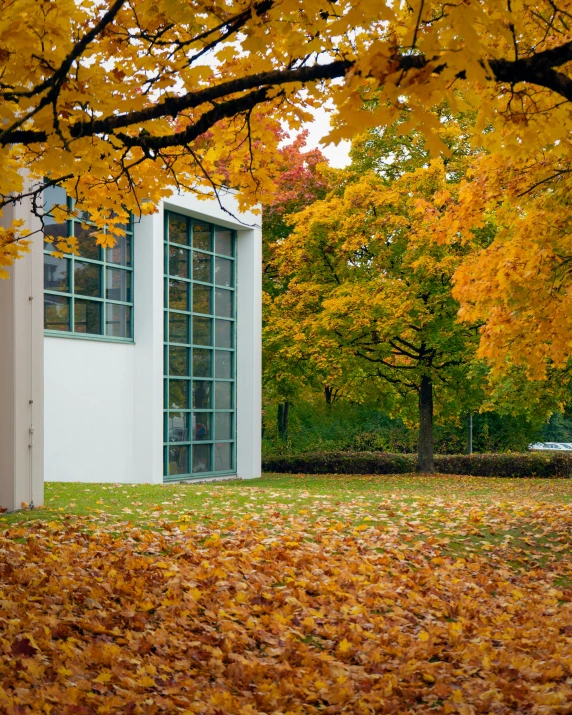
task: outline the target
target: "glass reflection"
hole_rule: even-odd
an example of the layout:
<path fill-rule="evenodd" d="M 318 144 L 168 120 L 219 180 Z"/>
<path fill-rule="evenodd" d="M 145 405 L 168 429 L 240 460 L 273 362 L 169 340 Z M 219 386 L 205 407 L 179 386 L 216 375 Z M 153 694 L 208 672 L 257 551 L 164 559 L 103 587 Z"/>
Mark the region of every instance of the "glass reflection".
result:
<path fill-rule="evenodd" d="M 193 222 L 193 247 L 205 251 L 212 251 L 211 228 L 209 224 Z"/>
<path fill-rule="evenodd" d="M 215 253 L 216 253 L 228 256 L 233 256 L 232 245 L 232 233 L 230 230 L 222 228 L 215 228 Z"/>
<path fill-rule="evenodd" d="M 168 387 L 169 394 L 168 405 L 169 409 L 188 409 L 189 405 L 188 394 L 188 388 L 189 382 L 185 380 L 169 380 Z"/>
<path fill-rule="evenodd" d="M 193 445 L 193 473 L 207 472 L 211 470 L 211 449 L 210 445 Z"/>
<path fill-rule="evenodd" d="M 96 227 L 84 224 L 74 221 L 74 235 L 77 240 L 77 249 L 81 257 L 96 260 L 101 260 L 101 251 L 100 246 L 96 244 L 95 234 L 99 231 Z"/>
<path fill-rule="evenodd" d="M 196 252 L 192 252 L 194 256 L 193 261 L 193 280 L 209 283 L 212 282 L 211 274 L 212 272 L 212 256 Z"/>
<path fill-rule="evenodd" d="M 212 320 L 208 318 L 193 317 L 193 344 L 198 345 L 212 345 Z"/>
<path fill-rule="evenodd" d="M 189 251 L 185 249 L 171 246 L 169 249 L 169 275 L 187 278 L 189 277 Z"/>
<path fill-rule="evenodd" d="M 215 314 L 220 317 L 232 318 L 232 304 L 233 292 L 228 290 L 217 288 L 215 294 Z"/>
<path fill-rule="evenodd" d="M 231 379 L 232 375 L 232 352 L 217 350 L 215 353 L 215 377 Z"/>
<path fill-rule="evenodd" d="M 106 306 L 106 336 L 128 338 L 132 337 L 131 328 L 131 307 L 129 306 L 108 303 Z"/>
<path fill-rule="evenodd" d="M 189 446 L 170 446 L 168 450 L 168 469 L 169 475 L 181 475 L 189 473 Z"/>
<path fill-rule="evenodd" d="M 232 439 L 232 413 L 221 413 L 217 412 L 215 415 L 215 423 L 214 438 L 217 440 L 228 440 Z"/>
<path fill-rule="evenodd" d="M 85 300 L 74 299 L 74 328 L 75 332 L 90 334 L 102 334 L 101 309 L 103 304 L 98 302 Z"/>
<path fill-rule="evenodd" d="M 177 313 L 169 313 L 169 341 L 177 343 L 189 343 L 188 316 Z"/>
<path fill-rule="evenodd" d="M 114 247 L 106 249 L 106 258 L 109 263 L 126 266 L 131 266 L 131 236 L 124 236 L 122 237 L 116 237 Z"/>
<path fill-rule="evenodd" d="M 193 348 L 193 377 L 211 377 L 212 368 L 211 367 L 212 351 L 207 349 Z"/>
<path fill-rule="evenodd" d="M 207 409 L 211 407 L 211 381 L 194 380 L 193 385 L 193 409 Z"/>
<path fill-rule="evenodd" d="M 187 376 L 188 372 L 188 349 L 180 347 L 169 347 L 169 375 L 176 376 Z"/>
<path fill-rule="evenodd" d="M 188 311 L 189 310 L 188 299 L 188 283 L 181 281 L 173 280 L 169 280 L 169 309 Z"/>
<path fill-rule="evenodd" d="M 60 296 L 44 295 L 44 328 L 48 330 L 70 331 L 70 299 L 66 297 Z"/>
<path fill-rule="evenodd" d="M 233 262 L 227 259 L 216 257 L 215 260 L 215 279 L 214 281 L 216 285 L 232 287 L 233 284 L 232 279 L 232 272 Z"/>
<path fill-rule="evenodd" d="M 230 471 L 232 468 L 232 451 L 233 447 L 232 443 L 214 444 L 215 462 L 214 467 L 215 471 Z"/>
<path fill-rule="evenodd" d="M 232 409 L 232 402 L 233 382 L 216 382 L 215 391 L 215 407 L 217 410 L 222 409 Z"/>
<path fill-rule="evenodd" d="M 126 302 L 131 302 L 131 272 L 126 270 L 111 268 L 106 268 L 106 296 L 108 299 Z"/>
<path fill-rule="evenodd" d="M 173 214 L 168 214 L 168 238 L 170 242 L 186 245 L 189 243 L 187 226 L 188 224 L 186 217 Z"/>
<path fill-rule="evenodd" d="M 189 413 L 183 412 L 170 412 L 167 416 L 168 442 L 184 442 L 189 441 L 189 432 L 188 427 Z"/>
<path fill-rule="evenodd" d="M 94 297 L 101 297 L 101 269 L 99 265 L 75 260 L 74 265 L 74 293 Z"/>
<path fill-rule="evenodd" d="M 69 292 L 69 270 L 70 260 L 63 258 L 57 258 L 48 255 L 44 255 L 44 289 L 54 291 Z"/>
<path fill-rule="evenodd" d="M 225 348 L 233 348 L 233 323 L 225 320 L 215 320 L 215 343 L 216 347 Z"/>
<path fill-rule="evenodd" d="M 197 313 L 210 314 L 212 313 L 212 290 L 210 287 L 196 284 L 193 284 L 193 312 Z"/>
<path fill-rule="evenodd" d="M 207 412 L 193 412 L 193 440 L 199 441 L 202 440 L 211 440 L 211 413 Z"/>

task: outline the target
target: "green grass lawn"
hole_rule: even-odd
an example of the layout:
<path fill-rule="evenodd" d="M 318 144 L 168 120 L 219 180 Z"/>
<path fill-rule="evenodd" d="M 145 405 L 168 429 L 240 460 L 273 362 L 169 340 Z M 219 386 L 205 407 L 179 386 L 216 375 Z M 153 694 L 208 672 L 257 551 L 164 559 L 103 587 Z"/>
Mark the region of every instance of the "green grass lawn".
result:
<path fill-rule="evenodd" d="M 162 485 L 143 485 L 46 483 L 45 507 L 31 511 L 27 509 L 1 517 L 0 525 L 14 525 L 34 521 L 78 523 L 78 528 L 117 524 L 118 533 L 122 524 L 150 529 L 171 529 L 186 523 L 217 524 L 223 533 L 239 518 L 254 519 L 275 528 L 277 519 L 281 524 L 300 520 L 312 525 L 332 522 L 353 530 L 373 526 L 401 535 L 404 544 L 434 537 L 443 540 L 445 553 L 462 554 L 498 549 L 511 550 L 511 562 L 528 556 L 543 562 L 549 557 L 560 559 L 571 552 L 572 479 L 503 479 L 457 476 L 383 475 L 289 475 L 267 474 L 260 479 Z"/>

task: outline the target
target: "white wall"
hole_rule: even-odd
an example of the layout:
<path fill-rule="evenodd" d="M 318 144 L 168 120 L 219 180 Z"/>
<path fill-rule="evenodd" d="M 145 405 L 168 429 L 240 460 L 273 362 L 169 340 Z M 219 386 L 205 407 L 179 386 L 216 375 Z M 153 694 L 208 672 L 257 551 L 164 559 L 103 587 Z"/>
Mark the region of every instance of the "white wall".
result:
<path fill-rule="evenodd" d="M 125 482 L 142 481 L 134 469 L 134 345 L 109 343 L 101 341 L 45 337 L 45 477 L 47 481 Z"/>
<path fill-rule="evenodd" d="M 261 217 L 238 212 L 235 198 L 229 193 L 223 199 L 226 212 L 215 200 L 202 201 L 191 195 L 175 196 L 164 202 L 157 214 L 145 217 L 135 224 L 134 253 L 134 344 L 125 344 L 65 337 L 45 337 L 45 474 L 47 480 L 101 482 L 161 483 L 163 479 L 163 219 L 167 208 L 237 230 L 237 439 L 237 475 L 243 478 L 260 477 L 261 386 L 261 233 L 256 226 Z"/>

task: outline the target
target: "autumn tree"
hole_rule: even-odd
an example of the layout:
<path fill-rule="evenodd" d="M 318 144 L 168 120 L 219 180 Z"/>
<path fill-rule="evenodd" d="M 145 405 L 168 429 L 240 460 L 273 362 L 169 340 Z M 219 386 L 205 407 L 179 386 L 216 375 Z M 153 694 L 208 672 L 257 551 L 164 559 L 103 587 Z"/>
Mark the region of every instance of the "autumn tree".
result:
<path fill-rule="evenodd" d="M 279 273 L 274 261 L 273 248 L 290 235 L 292 228 L 286 219 L 290 214 L 301 210 L 315 201 L 325 197 L 328 189 L 327 160 L 318 148 L 308 149 L 306 145 L 308 133 L 306 129 L 279 149 L 273 166 L 275 191 L 263 208 L 263 316 L 265 328 L 268 322 L 273 298 L 287 290 L 287 281 Z M 310 369 L 306 361 L 284 359 L 284 343 L 272 330 L 266 332 L 263 344 L 263 379 L 265 403 L 276 403 L 278 432 L 283 438 L 288 436 L 289 412 L 293 401 L 302 389 L 320 382 L 314 371 Z"/>
<path fill-rule="evenodd" d="M 352 136 L 368 127 L 389 125 L 405 108 L 412 127 L 422 128 L 435 148 L 439 147 L 432 107 L 444 100 L 454 109 L 473 108 L 478 114 L 478 128 L 487 128 L 491 145 L 506 156 L 558 145 L 563 156 L 569 156 L 572 43 L 569 30 L 570 0 L 516 3 L 476 0 L 457 3 L 416 0 L 391 4 L 350 0 L 235 0 L 215 6 L 200 0 L 57 0 L 4 0 L 0 1 L 0 207 L 28 195 L 41 215 L 41 192 L 45 185 L 62 185 L 99 226 L 110 229 L 97 240 L 112 241 L 127 211 L 148 211 L 175 186 L 194 191 L 216 190 L 225 182 L 239 189 L 242 202 L 264 201 L 272 190 L 267 161 L 276 153 L 280 121 L 295 129 L 311 118 L 308 110 L 329 101 L 338 111 L 333 139 Z M 22 226 L 15 224 L 0 232 L 0 257 L 4 266 L 22 252 Z M 369 100 L 381 95 L 374 107 Z"/>

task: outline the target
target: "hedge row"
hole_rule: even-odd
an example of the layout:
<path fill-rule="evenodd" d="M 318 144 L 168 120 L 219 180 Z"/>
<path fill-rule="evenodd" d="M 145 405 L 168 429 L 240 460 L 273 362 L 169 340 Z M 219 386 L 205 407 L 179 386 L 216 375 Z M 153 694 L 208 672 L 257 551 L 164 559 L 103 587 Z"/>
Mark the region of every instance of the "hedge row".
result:
<path fill-rule="evenodd" d="M 572 454 L 532 452 L 533 453 L 518 454 L 435 455 L 435 472 L 446 474 L 504 477 L 572 477 Z M 417 457 L 413 454 L 394 454 L 378 452 L 362 452 L 358 453 L 344 452 L 316 453 L 266 458 L 263 462 L 263 470 L 267 472 L 316 474 L 403 474 L 417 471 L 416 463 Z"/>

